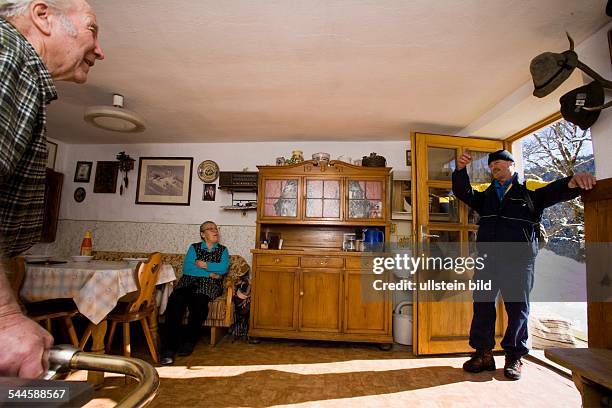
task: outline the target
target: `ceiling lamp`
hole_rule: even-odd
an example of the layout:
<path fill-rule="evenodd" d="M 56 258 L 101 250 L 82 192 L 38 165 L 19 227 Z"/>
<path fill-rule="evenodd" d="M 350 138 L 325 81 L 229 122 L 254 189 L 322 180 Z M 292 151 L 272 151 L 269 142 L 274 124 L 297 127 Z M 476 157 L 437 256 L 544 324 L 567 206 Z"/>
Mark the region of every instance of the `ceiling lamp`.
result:
<path fill-rule="evenodd" d="M 107 106 L 103 105 L 90 107 L 85 110 L 84 120 L 99 128 L 112 131 L 123 132 L 129 132 L 133 133 L 145 131 L 145 125 L 143 119 L 136 113 L 123 108 L 124 97 L 119 94 L 113 94 L 113 106 Z"/>

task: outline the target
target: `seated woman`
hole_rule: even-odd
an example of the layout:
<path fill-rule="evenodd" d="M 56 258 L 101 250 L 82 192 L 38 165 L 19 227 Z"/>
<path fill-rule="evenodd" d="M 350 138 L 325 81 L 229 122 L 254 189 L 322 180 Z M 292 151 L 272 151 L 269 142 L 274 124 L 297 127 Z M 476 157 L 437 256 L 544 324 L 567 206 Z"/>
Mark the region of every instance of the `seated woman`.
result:
<path fill-rule="evenodd" d="M 163 345 L 160 363 L 166 365 L 173 364 L 176 352 L 180 356 L 190 355 L 199 338 L 202 325 L 208 315 L 208 303 L 223 293 L 223 275 L 227 273 L 229 265 L 229 254 L 227 248 L 219 243 L 219 232 L 216 224 L 211 221 L 206 221 L 200 227 L 200 235 L 203 241 L 192 244 L 189 248 L 183 262 L 183 274 L 169 299 L 166 311 L 165 324 L 162 337 Z M 187 308 L 189 309 L 189 314 L 187 332 L 180 346 L 178 334 Z"/>

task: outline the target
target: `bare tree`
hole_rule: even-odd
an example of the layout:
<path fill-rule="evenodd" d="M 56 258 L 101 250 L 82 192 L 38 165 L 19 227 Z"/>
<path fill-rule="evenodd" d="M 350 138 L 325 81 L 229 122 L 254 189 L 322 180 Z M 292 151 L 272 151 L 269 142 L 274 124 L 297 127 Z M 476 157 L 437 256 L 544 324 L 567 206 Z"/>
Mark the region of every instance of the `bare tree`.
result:
<path fill-rule="evenodd" d="M 560 178 L 573 175 L 576 171 L 585 171 L 588 167 L 593 165 L 593 159 L 590 130 L 583 131 L 571 123 L 561 120 L 541 129 L 523 140 L 523 158 L 525 165 L 525 178 L 546 181 L 550 181 Z M 578 198 L 555 206 L 545 211 L 543 217 L 551 242 L 550 248 L 556 252 L 568 252 L 553 243 L 565 241 L 584 244 L 584 206 L 581 200 Z M 574 258 L 583 259 L 582 251 L 578 252 Z"/>

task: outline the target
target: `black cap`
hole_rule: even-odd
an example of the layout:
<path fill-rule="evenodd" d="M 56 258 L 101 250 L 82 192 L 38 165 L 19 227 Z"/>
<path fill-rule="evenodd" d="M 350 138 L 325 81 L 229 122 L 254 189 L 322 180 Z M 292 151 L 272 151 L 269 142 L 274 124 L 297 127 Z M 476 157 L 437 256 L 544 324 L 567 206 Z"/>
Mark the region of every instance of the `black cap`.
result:
<path fill-rule="evenodd" d="M 562 96 L 559 101 L 561 105 L 560 111 L 564 119 L 578 126 L 583 130 L 586 130 L 596 122 L 600 114 L 601 110 L 589 111 L 582 109 L 582 107 L 595 107 L 603 104 L 605 98 L 602 84 L 597 81 L 594 81 L 589 84 L 575 89 Z"/>
<path fill-rule="evenodd" d="M 506 150 L 503 150 L 503 149 L 489 154 L 488 159 L 488 164 L 492 164 L 490 163 L 497 160 L 502 160 L 514 162 L 514 159 L 511 153 Z"/>

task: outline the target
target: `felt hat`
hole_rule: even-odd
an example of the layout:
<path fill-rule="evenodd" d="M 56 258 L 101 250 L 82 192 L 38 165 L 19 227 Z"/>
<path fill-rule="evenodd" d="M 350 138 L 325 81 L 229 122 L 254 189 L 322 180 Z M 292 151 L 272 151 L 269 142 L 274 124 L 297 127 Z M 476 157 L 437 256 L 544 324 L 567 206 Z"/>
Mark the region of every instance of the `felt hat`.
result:
<path fill-rule="evenodd" d="M 578 126 L 583 130 L 587 129 L 595 123 L 600 114 L 601 110 L 593 110 L 591 111 L 583 109 L 583 107 L 595 107 L 603 105 L 605 97 L 602 84 L 597 81 L 594 81 L 586 85 L 575 89 L 562 96 L 559 101 L 561 106 L 560 110 L 564 119 Z"/>
<path fill-rule="evenodd" d="M 544 97 L 552 92 L 567 79 L 578 65 L 578 56 L 573 50 L 569 50 L 562 53 L 556 53 L 546 52 L 539 55 L 532 59 L 530 66 L 530 70 L 534 85 L 533 95 L 540 98 Z"/>

